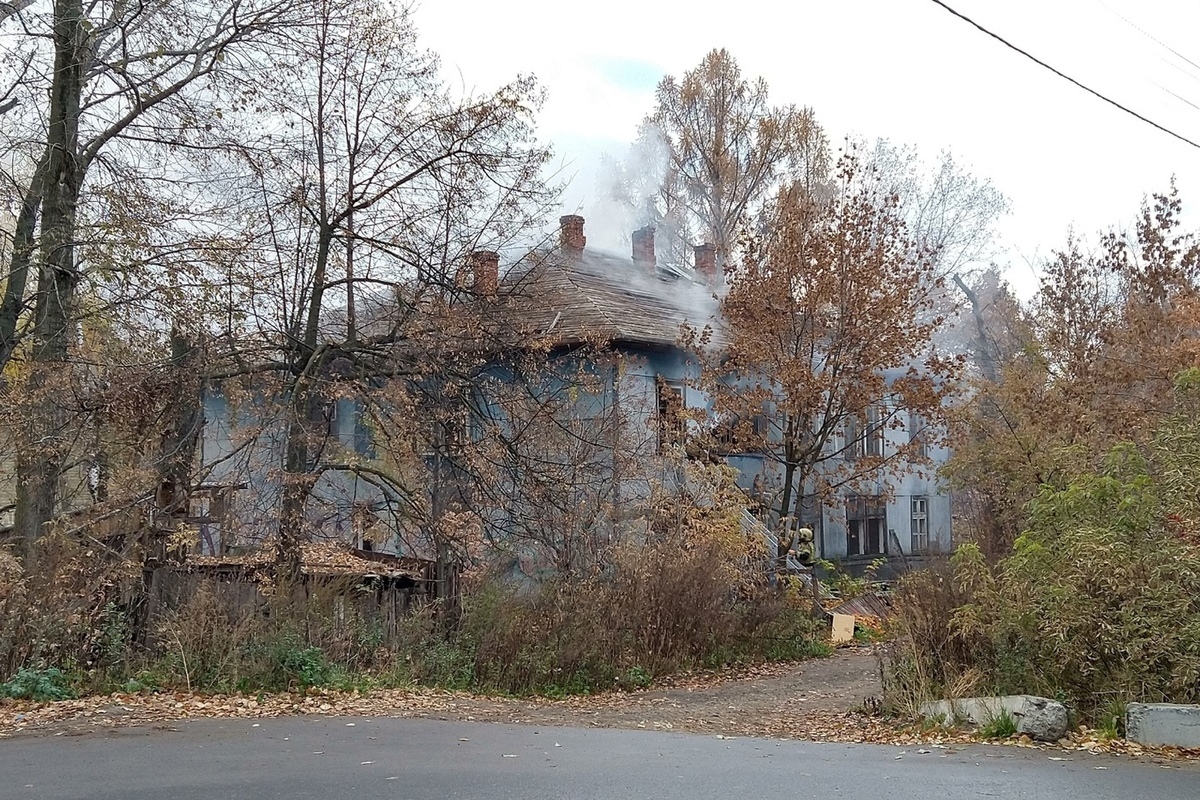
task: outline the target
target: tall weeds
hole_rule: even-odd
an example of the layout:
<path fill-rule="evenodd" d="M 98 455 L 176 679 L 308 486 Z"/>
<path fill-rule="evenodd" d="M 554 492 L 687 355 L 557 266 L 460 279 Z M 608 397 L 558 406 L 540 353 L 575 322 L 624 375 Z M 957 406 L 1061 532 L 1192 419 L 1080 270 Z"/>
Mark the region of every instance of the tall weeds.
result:
<path fill-rule="evenodd" d="M 14 560 L 0 561 L 7 577 L 0 592 L 0 680 L 21 670 L 63 668 L 80 690 L 173 689 L 212 692 L 306 689 L 314 686 L 417 682 L 455 688 L 514 693 L 571 693 L 645 686 L 653 677 L 692 668 L 768 659 L 795 659 L 827 652 L 805 597 L 794 591 L 781 592 L 754 580 L 746 560 L 730 561 L 730 539 L 699 537 L 689 528 L 655 536 L 652 542 L 619 546 L 606 566 L 589 577 L 561 578 L 538 586 L 514 584 L 493 576 L 466 592 L 452 625 L 436 604 L 418 605 L 391 636 L 348 601 L 353 584 L 317 587 L 289 596 L 278 593 L 248 607 L 231 602 L 218 583 L 203 584 L 140 636 L 133 635 L 132 610 L 119 603 L 116 566 L 106 569 L 108 589 L 100 592 L 89 578 L 86 550 L 49 549 L 30 574 L 22 574 Z"/>

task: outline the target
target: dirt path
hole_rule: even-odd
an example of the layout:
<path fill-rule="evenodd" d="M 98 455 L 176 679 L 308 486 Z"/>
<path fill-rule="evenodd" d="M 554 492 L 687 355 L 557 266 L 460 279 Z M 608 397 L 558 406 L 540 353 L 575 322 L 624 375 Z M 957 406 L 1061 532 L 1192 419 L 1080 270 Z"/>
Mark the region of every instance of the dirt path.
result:
<path fill-rule="evenodd" d="M 846 649 L 828 658 L 789 665 L 774 665 L 729 679 L 701 679 L 694 682 L 680 681 L 673 687 L 552 702 L 532 701 L 515 710 L 511 700 L 493 705 L 478 700 L 477 709 L 490 715 L 494 713 L 518 721 L 558 725 L 584 724 L 600 727 L 632 727 L 724 733 L 734 735 L 783 729 L 806 719 L 814 720 L 859 713 L 868 699 L 879 696 L 881 690 L 876 659 L 868 649 Z"/>

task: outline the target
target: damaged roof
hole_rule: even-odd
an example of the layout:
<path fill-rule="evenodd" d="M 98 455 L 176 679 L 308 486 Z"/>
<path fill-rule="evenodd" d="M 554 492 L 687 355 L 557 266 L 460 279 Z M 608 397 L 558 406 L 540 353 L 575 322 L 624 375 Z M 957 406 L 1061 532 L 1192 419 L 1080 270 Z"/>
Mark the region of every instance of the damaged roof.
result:
<path fill-rule="evenodd" d="M 685 324 L 699 330 L 710 325 L 719 336 L 718 307 L 713 288 L 679 273 L 656 269 L 610 253 L 585 250 L 576 252 L 558 250 L 541 254 L 531 264 L 514 266 L 500 280 L 500 293 L 506 296 L 523 334 L 553 339 L 555 344 L 601 343 L 620 342 L 664 347 L 678 345 Z"/>
<path fill-rule="evenodd" d="M 317 576 L 343 576 L 407 578 L 413 581 L 424 580 L 421 560 L 380 553 L 358 551 L 345 545 L 319 542 L 301 542 L 301 572 L 306 575 Z M 274 549 L 263 547 L 248 553 L 233 555 L 208 556 L 190 555 L 186 563 L 191 566 L 211 568 L 235 567 L 248 568 L 260 568 L 272 565 L 275 559 Z"/>

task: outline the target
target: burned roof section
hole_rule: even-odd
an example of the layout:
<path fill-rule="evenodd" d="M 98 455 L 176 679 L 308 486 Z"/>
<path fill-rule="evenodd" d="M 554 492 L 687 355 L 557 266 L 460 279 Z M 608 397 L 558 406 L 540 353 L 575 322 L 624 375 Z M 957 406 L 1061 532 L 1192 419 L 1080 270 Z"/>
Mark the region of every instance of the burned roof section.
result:
<path fill-rule="evenodd" d="M 505 296 L 514 321 L 524 334 L 553 340 L 555 344 L 604 343 L 624 343 L 658 347 L 678 346 L 684 325 L 699 329 L 710 325 L 719 336 L 718 302 L 711 267 L 704 272 L 711 246 L 697 246 L 698 269 L 668 268 L 655 262 L 652 229 L 644 228 L 634 233 L 632 258 L 583 248 L 582 217 L 563 217 L 562 243 L 555 249 L 536 253 L 523 264 L 512 267 L 499 282 L 501 295 Z"/>

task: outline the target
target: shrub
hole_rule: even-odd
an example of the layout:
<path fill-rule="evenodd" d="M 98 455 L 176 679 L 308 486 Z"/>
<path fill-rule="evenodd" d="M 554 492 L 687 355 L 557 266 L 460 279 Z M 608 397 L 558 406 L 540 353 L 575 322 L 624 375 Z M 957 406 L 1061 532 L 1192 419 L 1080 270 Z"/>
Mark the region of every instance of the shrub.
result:
<path fill-rule="evenodd" d="M 121 609 L 112 595 L 121 584 L 138 573 L 129 560 L 57 531 L 52 531 L 38 540 L 32 564 L 21 565 L 10 552 L 0 549 L 0 675 L 15 674 L 19 669 L 51 662 L 73 672 L 123 662 L 127 656 L 128 638 Z"/>
<path fill-rule="evenodd" d="M 968 692 L 1029 693 L 1062 698 L 1085 718 L 1116 732 L 1114 711 L 1130 701 L 1200 703 L 1200 486 L 1200 418 L 1194 406 L 1200 394 L 1199 372 L 1182 376 L 1178 385 L 1180 410 L 1162 423 L 1146 456 L 1131 444 L 1114 448 L 1099 472 L 1079 475 L 1061 488 L 1045 487 L 1027 507 L 1028 522 L 1009 555 L 992 567 L 976 547 L 964 546 L 954 555 L 953 574 L 915 577 L 901 586 L 895 628 L 898 637 L 885 669 L 890 703 L 910 712 L 919 700 Z"/>
<path fill-rule="evenodd" d="M 1170 530 L 1172 510 L 1163 500 L 1160 484 L 1147 462 L 1129 446 L 1114 450 L 1103 474 L 1082 476 L 1061 491 L 1045 490 L 1030 507 L 1030 525 L 993 575 L 977 560 L 960 577 L 977 583 L 976 597 L 959 610 L 956 621 L 965 634 L 988 638 L 992 648 L 991 671 L 999 688 L 1050 695 L 1062 694 L 1091 717 L 1113 701 L 1194 702 L 1200 700 L 1200 550 Z M 1170 454 L 1162 453 L 1164 467 L 1170 464 Z"/>
<path fill-rule="evenodd" d="M 778 592 L 767 587 L 739 592 L 722 566 L 720 545 L 699 537 L 684 544 L 671 535 L 655 542 L 618 548 L 608 569 L 591 577 L 554 579 L 532 590 L 496 579 L 485 582 L 464 598 L 458 625 L 443 636 L 428 617 L 415 616 L 408 629 L 411 643 L 404 661 L 407 676 L 424 683 L 516 693 L 570 694 L 616 688 L 635 689 L 647 686 L 653 676 L 698 667 L 753 660 L 805 658 L 829 653 L 820 627 L 812 619 L 807 599 L 794 591 Z"/>
<path fill-rule="evenodd" d="M 274 656 L 289 685 L 293 683 L 298 684 L 301 689 L 323 686 L 330 682 L 332 671 L 324 653 L 319 647 L 305 646 L 297 636 L 284 636 L 276 645 Z"/>
<path fill-rule="evenodd" d="M 9 680 L 0 684 L 0 696 L 37 701 L 56 701 L 74 698 L 77 694 L 70 688 L 66 675 L 57 668 L 22 668 Z"/>
<path fill-rule="evenodd" d="M 894 614 L 886 621 L 886 635 L 889 641 L 881 650 L 885 702 L 891 711 L 912 716 L 918 715 L 920 704 L 928 700 L 973 695 L 985 679 L 976 665 L 990 658 L 990 645 L 977 637 L 966 634 L 954 621 L 958 610 L 974 596 L 970 588 L 957 580 L 961 562 L 975 558 L 978 551 L 971 545 L 960 549 L 953 562 L 943 561 L 930 568 L 905 575 L 898 583 L 893 595 Z"/>

